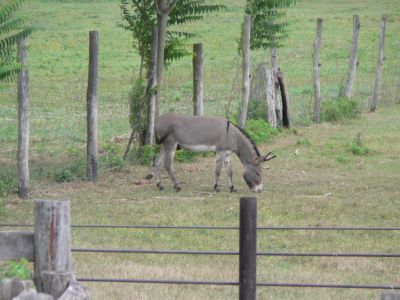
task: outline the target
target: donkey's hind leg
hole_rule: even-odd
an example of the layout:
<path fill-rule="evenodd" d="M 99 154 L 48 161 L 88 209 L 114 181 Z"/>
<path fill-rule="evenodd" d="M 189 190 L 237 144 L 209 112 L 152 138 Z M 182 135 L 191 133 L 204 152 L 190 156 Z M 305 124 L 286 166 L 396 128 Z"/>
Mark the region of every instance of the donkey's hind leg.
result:
<path fill-rule="evenodd" d="M 153 172 L 156 176 L 157 184 L 157 186 L 159 190 L 163 190 L 163 187 L 161 183 L 161 171 L 163 163 L 165 159 L 165 155 L 166 153 L 164 147 L 162 147 L 160 152 L 157 157 L 154 164 Z"/>
<path fill-rule="evenodd" d="M 215 178 L 215 182 L 214 189 L 216 192 L 220 192 L 221 189 L 220 180 L 221 171 L 224 159 L 224 154 L 220 152 L 217 152 L 216 155 L 216 159 Z"/>
<path fill-rule="evenodd" d="M 175 156 L 176 146 L 178 145 L 172 145 L 174 146 L 170 146 L 166 149 L 165 160 L 165 166 L 170 178 L 174 185 L 174 189 L 178 192 L 181 191 L 181 188 L 179 184 L 176 179 L 173 168 L 173 161 Z"/>

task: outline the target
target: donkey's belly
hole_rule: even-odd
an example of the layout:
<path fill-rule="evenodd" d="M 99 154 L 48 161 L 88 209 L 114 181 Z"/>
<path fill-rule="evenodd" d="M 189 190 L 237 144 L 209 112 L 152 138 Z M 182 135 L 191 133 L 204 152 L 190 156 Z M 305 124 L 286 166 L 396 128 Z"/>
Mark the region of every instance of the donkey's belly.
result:
<path fill-rule="evenodd" d="M 191 145 L 179 144 L 180 146 L 186 150 L 198 152 L 215 151 L 216 151 L 216 146 L 212 145 Z"/>

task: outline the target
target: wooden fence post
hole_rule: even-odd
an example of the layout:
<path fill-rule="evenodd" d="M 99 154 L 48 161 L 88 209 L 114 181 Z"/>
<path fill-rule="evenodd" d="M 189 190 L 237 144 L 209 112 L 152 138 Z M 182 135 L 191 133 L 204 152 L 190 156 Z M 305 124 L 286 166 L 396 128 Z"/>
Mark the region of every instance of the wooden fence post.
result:
<path fill-rule="evenodd" d="M 152 145 L 154 140 L 155 111 L 156 92 L 157 80 L 156 76 L 157 58 L 158 36 L 158 27 L 155 25 L 153 28 L 152 35 L 151 58 L 149 69 L 148 95 L 145 95 L 145 97 L 148 97 L 148 111 L 147 122 L 146 143 L 148 145 Z"/>
<path fill-rule="evenodd" d="M 97 178 L 97 163 L 98 145 L 97 122 L 97 101 L 98 79 L 98 52 L 99 48 L 98 39 L 98 31 L 89 31 L 89 67 L 88 76 L 87 99 L 87 179 L 90 181 L 95 181 Z"/>
<path fill-rule="evenodd" d="M 278 55 L 277 48 L 274 47 L 270 49 L 271 57 L 271 66 L 274 73 L 275 83 L 275 107 L 276 113 L 277 125 L 283 124 L 282 123 L 283 105 L 281 99 L 281 94 L 279 93 L 280 87 L 279 81 L 278 80 L 277 75 L 279 71 L 278 59 Z"/>
<path fill-rule="evenodd" d="M 20 39 L 18 46 L 19 46 L 19 58 L 22 66 L 19 74 L 18 87 L 18 140 L 17 159 L 18 169 L 19 197 L 22 199 L 27 199 L 29 192 L 29 108 L 28 85 L 28 76 L 27 63 L 28 55 L 26 43 L 26 39 Z"/>
<path fill-rule="evenodd" d="M 257 243 L 256 239 L 257 223 L 257 199 L 254 197 L 240 197 L 240 242 L 239 249 L 240 247 L 239 262 L 239 300 L 256 300 L 256 249 Z"/>
<path fill-rule="evenodd" d="M 380 94 L 382 72 L 384 60 L 384 52 L 385 34 L 387 19 L 387 15 L 383 15 L 382 18 L 381 23 L 380 42 L 378 60 L 376 71 L 374 89 L 373 95 L 371 101 L 370 108 L 370 112 L 374 112 L 376 109 L 377 101 Z"/>
<path fill-rule="evenodd" d="M 268 122 L 270 123 L 272 127 L 276 128 L 277 126 L 276 102 L 275 85 L 275 77 L 274 72 L 275 71 L 266 69 L 266 92 L 267 110 L 267 114 Z"/>
<path fill-rule="evenodd" d="M 34 274 L 34 278 L 36 286 L 39 292 L 49 292 L 54 294 L 54 291 L 47 291 L 48 287 L 53 285 L 47 282 L 48 278 L 53 278 L 48 274 L 52 272 L 66 275 L 63 277 L 71 277 L 71 262 L 71 246 L 70 223 L 70 203 L 67 201 L 54 201 L 38 200 L 35 204 L 35 220 L 34 245 L 35 251 Z M 60 287 L 60 295 L 66 288 L 66 286 Z"/>
<path fill-rule="evenodd" d="M 251 16 L 247 14 L 244 18 L 243 40 L 242 59 L 242 97 L 240 110 L 239 123 L 239 127 L 244 128 L 247 116 L 250 88 L 250 46 L 251 24 Z"/>
<path fill-rule="evenodd" d="M 193 66 L 193 101 L 194 115 L 202 116 L 204 111 L 203 98 L 204 98 L 203 93 L 203 64 L 204 58 L 203 43 L 197 43 L 193 45 L 193 58 L 192 62 Z"/>
<path fill-rule="evenodd" d="M 320 53 L 321 41 L 323 18 L 317 18 L 317 27 L 316 36 L 313 45 L 313 70 L 314 92 L 315 99 L 314 108 L 314 122 L 320 123 L 320 115 L 321 103 L 320 78 Z"/>
<path fill-rule="evenodd" d="M 349 70 L 345 89 L 342 92 L 340 96 L 342 97 L 346 97 L 349 99 L 351 98 L 353 85 L 356 73 L 357 64 L 358 64 L 357 58 L 358 44 L 358 40 L 360 27 L 360 23 L 359 16 L 354 14 L 353 19 L 353 29 L 352 48 L 351 57 L 349 63 Z"/>

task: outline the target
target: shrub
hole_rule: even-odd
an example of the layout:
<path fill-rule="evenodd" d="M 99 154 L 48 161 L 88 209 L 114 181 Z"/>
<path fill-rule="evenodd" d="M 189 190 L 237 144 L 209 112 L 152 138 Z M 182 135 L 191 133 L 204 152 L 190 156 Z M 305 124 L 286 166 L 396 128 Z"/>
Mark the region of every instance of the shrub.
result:
<path fill-rule="evenodd" d="M 280 132 L 275 128 L 274 128 L 267 122 L 261 119 L 251 119 L 246 121 L 246 131 L 254 142 L 258 144 L 258 143 L 262 143 L 267 141 L 269 140 L 271 136 L 277 135 Z"/>
<path fill-rule="evenodd" d="M 340 98 L 336 100 L 327 101 L 323 102 L 321 108 L 321 120 L 324 121 L 335 123 L 343 121 L 346 119 L 353 119 L 359 117 L 361 111 L 359 106 L 357 102 L 350 100 L 346 98 Z"/>
<path fill-rule="evenodd" d="M 0 268 L 0 279 L 3 278 L 16 278 L 24 280 L 31 279 L 32 275 L 32 272 L 28 264 L 28 260 L 24 258 L 20 259 L 22 260 L 16 261 L 12 261 L 5 265 Z"/>
<path fill-rule="evenodd" d="M 251 99 L 250 99 L 248 104 L 247 119 L 252 120 L 265 120 L 267 116 L 267 106 L 265 101 L 259 101 Z"/>
<path fill-rule="evenodd" d="M 355 155 L 364 155 L 368 154 L 370 150 L 368 147 L 364 146 L 362 139 L 362 135 L 361 132 L 358 132 L 358 133 L 352 144 L 350 146 L 351 152 Z"/>
<path fill-rule="evenodd" d="M 143 145 L 140 150 L 139 153 L 140 163 L 147 165 L 151 165 L 153 161 L 156 157 L 159 151 L 159 148 L 161 148 L 157 145 L 151 145 L 153 146 L 147 145 Z"/>
<path fill-rule="evenodd" d="M 311 146 L 311 142 L 306 138 L 304 138 L 302 139 L 297 141 L 296 144 L 298 146 Z"/>
<path fill-rule="evenodd" d="M 110 142 L 109 142 L 105 144 L 104 144 L 102 148 L 105 153 L 106 154 L 102 157 L 101 162 L 104 163 L 105 167 L 114 171 L 118 171 L 122 169 L 124 161 L 123 160 L 122 154 L 120 154 L 118 150 L 118 146 Z"/>
<path fill-rule="evenodd" d="M 181 162 L 191 162 L 195 160 L 198 155 L 199 157 L 199 153 L 197 152 L 188 151 L 183 149 L 179 149 L 181 150 L 176 151 L 176 155 L 175 157 L 176 161 Z"/>
<path fill-rule="evenodd" d="M 70 168 L 66 168 L 62 170 L 61 171 L 56 173 L 55 176 L 55 181 L 59 183 L 65 182 L 69 182 L 73 180 L 73 173 L 71 169 Z"/>
<path fill-rule="evenodd" d="M 18 192 L 18 188 L 17 175 L 12 172 L 8 171 L 7 171 L 3 169 L 0 174 L 0 198 L 6 196 L 11 193 L 14 193 Z"/>

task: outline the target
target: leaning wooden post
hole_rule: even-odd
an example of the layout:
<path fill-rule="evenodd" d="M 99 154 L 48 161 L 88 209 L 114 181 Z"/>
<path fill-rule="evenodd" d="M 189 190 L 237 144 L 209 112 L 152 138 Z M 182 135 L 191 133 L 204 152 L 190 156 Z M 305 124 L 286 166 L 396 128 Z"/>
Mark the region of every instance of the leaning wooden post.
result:
<path fill-rule="evenodd" d="M 289 99 L 289 95 L 287 89 L 286 83 L 285 82 L 285 78 L 283 72 L 279 71 L 278 71 L 276 75 L 280 86 L 282 102 L 282 126 L 286 128 L 290 128 L 290 114 Z"/>
<path fill-rule="evenodd" d="M 19 197 L 22 199 L 27 199 L 29 192 L 29 108 L 28 85 L 28 76 L 27 63 L 28 55 L 26 43 L 26 39 L 20 39 L 18 46 L 19 57 L 21 65 L 21 69 L 19 74 L 18 87 L 18 147 L 17 154 L 19 193 Z"/>
<path fill-rule="evenodd" d="M 193 58 L 192 62 L 193 66 L 193 103 L 194 115 L 202 116 L 204 111 L 203 100 L 203 63 L 204 59 L 203 44 L 201 43 L 193 44 Z"/>
<path fill-rule="evenodd" d="M 244 18 L 243 42 L 242 57 L 242 97 L 240 110 L 239 121 L 239 127 L 244 128 L 247 116 L 247 112 L 249 99 L 250 89 L 250 46 L 251 24 L 251 16 L 247 14 Z"/>
<path fill-rule="evenodd" d="M 72 274 L 71 269 L 71 246 L 70 223 L 70 203 L 67 201 L 54 201 L 38 200 L 35 204 L 35 222 L 34 245 L 35 250 L 34 277 L 36 286 L 39 292 L 48 292 L 53 284 L 49 284 L 49 278 L 53 278 L 53 282 L 60 279 L 54 280 L 54 277 L 65 277 L 71 280 Z M 61 280 L 65 282 L 63 287 L 60 287 L 60 295 L 66 288 L 69 280 Z M 51 276 L 48 274 L 54 272 L 59 275 Z"/>
<path fill-rule="evenodd" d="M 315 99 L 314 108 L 314 122 L 320 123 L 320 115 L 321 103 L 322 97 L 321 99 L 320 82 L 320 53 L 321 41 L 322 29 L 323 19 L 317 17 L 317 27 L 316 36 L 313 45 L 313 70 L 314 92 Z"/>
<path fill-rule="evenodd" d="M 257 243 L 256 239 L 257 223 L 257 201 L 255 197 L 240 197 L 240 239 L 239 270 L 239 281 L 240 285 L 239 290 L 239 300 L 256 300 L 256 247 Z"/>
<path fill-rule="evenodd" d="M 349 70 L 345 89 L 343 90 L 341 95 L 339 96 L 346 97 L 349 99 L 351 98 L 353 85 L 356 73 L 357 63 L 358 40 L 360 27 L 360 23 L 359 16 L 354 14 L 353 19 L 353 29 L 352 48 L 351 57 L 349 63 Z"/>
<path fill-rule="evenodd" d="M 97 123 L 97 101 L 98 79 L 98 51 L 99 47 L 98 42 L 98 31 L 89 31 L 89 67 L 88 76 L 87 99 L 87 179 L 90 181 L 95 181 L 97 178 L 97 162 L 98 146 Z"/>
<path fill-rule="evenodd" d="M 387 15 L 383 15 L 381 23 L 380 42 L 378 60 L 376 72 L 374 88 L 374 92 L 371 101 L 370 107 L 370 111 L 373 112 L 376 110 L 377 101 L 380 94 L 382 72 L 384 60 L 384 52 L 385 34 L 387 18 Z"/>
<path fill-rule="evenodd" d="M 155 113 L 155 108 L 157 81 L 156 75 L 157 59 L 158 35 L 158 27 L 155 25 L 153 28 L 152 34 L 151 57 L 150 65 L 149 70 L 148 93 L 147 98 L 148 96 L 148 109 L 147 122 L 146 143 L 148 145 L 152 145 L 154 140 Z"/>

